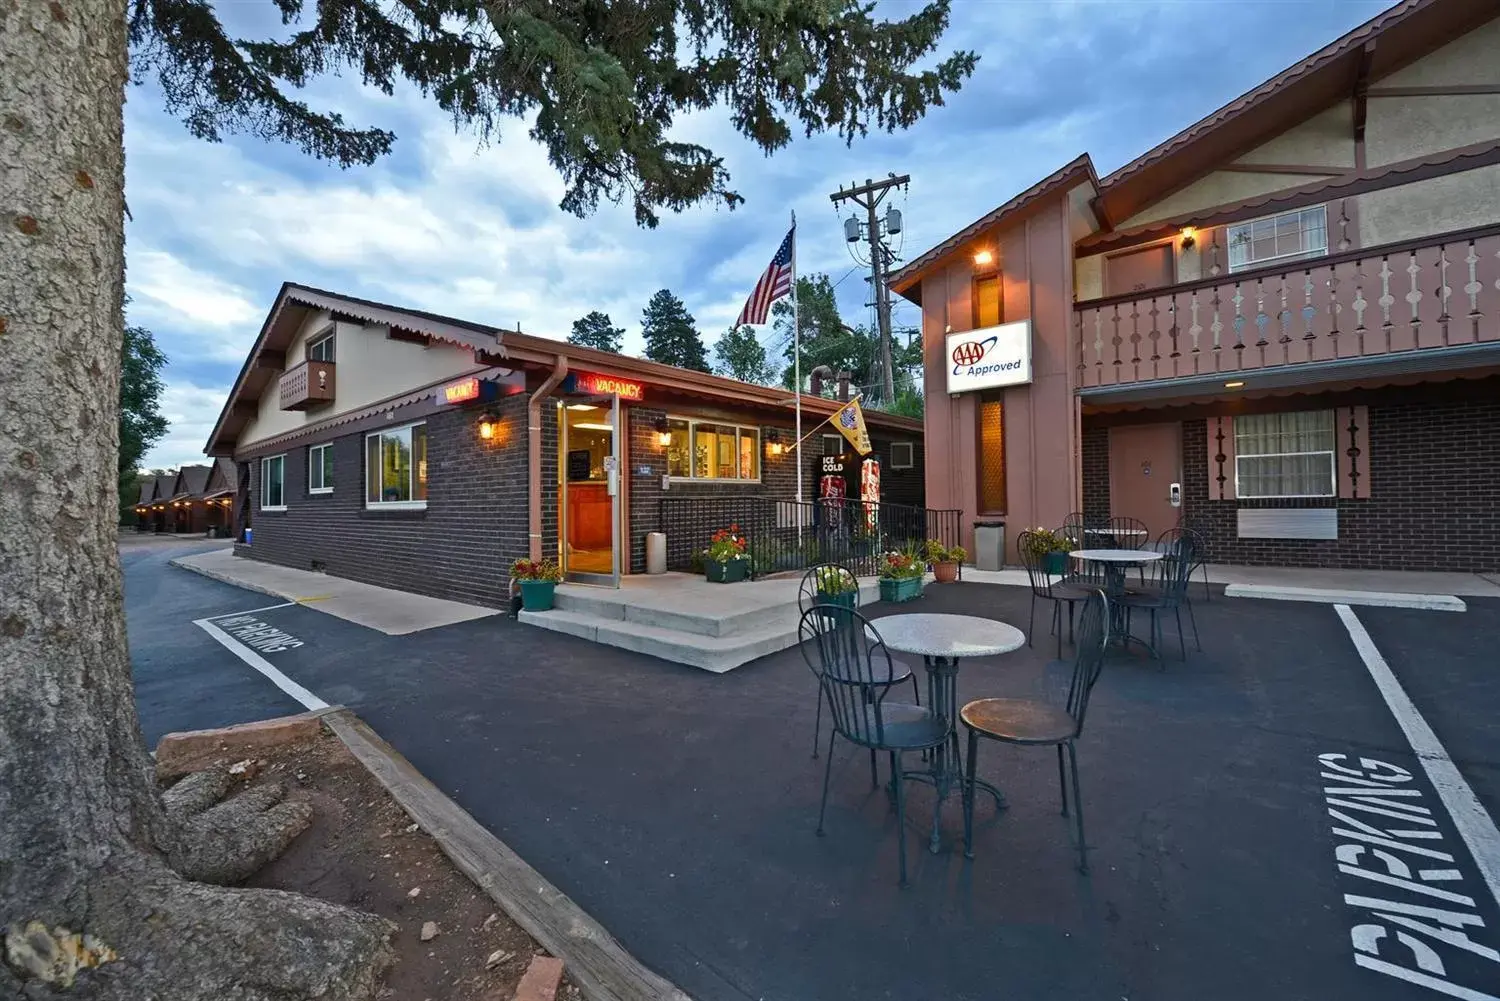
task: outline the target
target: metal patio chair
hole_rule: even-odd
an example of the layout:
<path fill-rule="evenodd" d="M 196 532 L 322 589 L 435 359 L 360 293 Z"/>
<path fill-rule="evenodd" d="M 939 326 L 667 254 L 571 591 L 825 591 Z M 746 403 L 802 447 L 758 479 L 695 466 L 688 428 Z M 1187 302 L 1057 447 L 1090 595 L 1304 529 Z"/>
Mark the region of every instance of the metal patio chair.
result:
<path fill-rule="evenodd" d="M 876 628 L 857 611 L 838 605 L 818 605 L 805 611 L 798 626 L 803 654 L 818 681 L 822 699 L 828 702 L 833 726 L 828 747 L 817 834 L 823 836 L 834 740 L 839 736 L 857 746 L 869 749 L 872 755 L 881 750 L 890 754 L 891 794 L 896 810 L 900 883 L 906 886 L 905 829 L 905 796 L 902 757 L 905 752 L 927 752 L 955 738 L 948 721 L 922 706 L 887 701 L 887 697 L 896 680 L 894 664 Z"/>
<path fill-rule="evenodd" d="M 846 584 L 853 584 L 853 589 L 848 592 L 853 608 L 858 609 L 861 600 L 857 576 L 846 565 L 826 563 L 810 567 L 805 573 L 799 586 L 798 603 L 799 613 L 804 614 L 811 608 L 823 604 L 819 599 L 819 582 L 822 575 L 833 575 Z M 912 686 L 914 700 L 921 705 L 919 685 L 915 671 L 906 663 L 898 659 L 892 659 L 894 684 L 900 684 L 909 680 Z M 824 700 L 821 691 L 816 716 L 812 757 L 816 759 L 819 753 L 819 741 Z"/>
<path fill-rule="evenodd" d="M 1151 645 L 1159 665 L 1163 668 L 1161 619 L 1167 613 L 1173 613 L 1176 620 L 1182 659 L 1186 662 L 1186 648 L 1181 613 L 1184 603 L 1188 606 L 1197 649 L 1201 652 L 1202 647 L 1187 592 L 1193 568 L 1199 564 L 1198 549 L 1192 534 L 1182 534 L 1173 541 L 1159 562 L 1158 582 L 1156 587 L 1126 594 L 1120 600 L 1128 612 L 1145 611 L 1150 614 Z"/>
<path fill-rule="evenodd" d="M 1031 601 L 1028 619 L 1027 640 L 1029 645 L 1033 645 L 1034 615 L 1037 599 L 1053 602 L 1052 627 L 1058 638 L 1058 658 L 1062 657 L 1062 610 L 1065 604 L 1068 610 L 1068 627 L 1070 642 L 1073 634 L 1074 605 L 1087 599 L 1092 592 L 1077 581 L 1055 581 L 1043 568 L 1043 551 L 1032 532 L 1023 532 L 1017 540 L 1017 549 L 1028 575 L 1031 591 Z"/>
<path fill-rule="evenodd" d="M 1081 735 L 1092 690 L 1102 670 L 1108 641 L 1109 607 L 1104 593 L 1096 591 L 1088 598 L 1079 621 L 1078 639 L 1066 699 L 1061 702 L 997 698 L 980 699 L 967 703 L 958 713 L 968 733 L 963 805 L 965 857 L 973 858 L 972 838 L 978 744 L 981 737 L 1012 744 L 1035 746 L 1056 745 L 1063 816 L 1069 815 L 1069 789 L 1071 785 L 1079 858 L 1079 870 L 1088 872 L 1082 805 L 1075 745 Z M 1065 747 L 1072 779 L 1070 784 L 1064 766 Z"/>
<path fill-rule="evenodd" d="M 1158 551 L 1165 553 L 1171 551 L 1179 539 L 1186 537 L 1191 539 L 1195 548 L 1195 562 L 1191 570 L 1201 570 L 1204 589 L 1204 601 L 1211 601 L 1211 591 L 1206 569 L 1207 549 L 1206 540 L 1202 533 L 1188 526 L 1178 526 L 1165 531 L 1157 538 L 1154 548 Z M 1188 600 L 1191 615 L 1191 600 L 1189 595 Z"/>

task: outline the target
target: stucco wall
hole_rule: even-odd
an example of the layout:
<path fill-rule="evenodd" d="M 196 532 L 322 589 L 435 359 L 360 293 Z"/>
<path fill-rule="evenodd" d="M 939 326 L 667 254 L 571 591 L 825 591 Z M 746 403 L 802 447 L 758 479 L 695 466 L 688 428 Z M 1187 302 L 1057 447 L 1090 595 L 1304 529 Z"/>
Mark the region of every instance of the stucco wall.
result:
<path fill-rule="evenodd" d="M 335 396 L 333 404 L 306 411 L 281 411 L 276 383 L 273 379 L 261 396 L 257 415 L 248 422 L 240 438 L 242 446 L 377 403 L 417 388 L 477 370 L 471 350 L 435 341 L 430 347 L 386 338 L 384 329 L 340 321 L 335 323 Z M 302 363 L 308 339 L 321 333 L 330 325 L 328 313 L 311 314 L 285 352 L 288 369 Z"/>

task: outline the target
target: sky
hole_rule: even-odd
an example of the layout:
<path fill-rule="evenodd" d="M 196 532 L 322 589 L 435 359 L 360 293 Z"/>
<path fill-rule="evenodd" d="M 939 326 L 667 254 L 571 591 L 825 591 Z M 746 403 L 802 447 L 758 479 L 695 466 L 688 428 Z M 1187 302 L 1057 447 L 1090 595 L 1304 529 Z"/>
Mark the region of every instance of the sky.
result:
<path fill-rule="evenodd" d="M 290 281 L 561 339 L 578 316 L 598 308 L 627 330 L 626 352 L 640 353 L 640 312 L 653 291 L 668 287 L 687 303 L 709 348 L 732 321 L 797 213 L 799 273 L 827 272 L 835 282 L 846 322 L 871 323 L 867 271 L 851 259 L 830 194 L 840 186 L 894 173 L 911 175 L 910 187 L 891 201 L 904 212 L 905 233 L 893 246 L 908 261 L 1086 150 L 1103 176 L 1389 6 L 1384 0 L 958 0 L 939 53 L 967 47 L 981 58 L 966 86 L 909 131 L 844 143 L 835 136 L 800 138 L 770 158 L 737 134 L 720 110 L 680 118 L 675 134 L 707 145 L 723 156 L 744 204 L 734 211 L 709 206 L 663 216 L 655 231 L 636 227 L 630 205 L 606 205 L 582 220 L 557 208 L 564 187 L 520 120 L 485 145 L 412 90 L 385 96 L 349 76 L 320 78 L 301 95 L 316 107 L 340 110 L 351 123 L 383 126 L 399 136 L 392 154 L 372 166 L 341 170 L 286 147 L 236 135 L 216 144 L 195 139 L 166 112 L 152 82 L 131 87 L 126 103 L 128 321 L 150 328 L 168 359 L 162 408 L 172 428 L 143 461 L 148 469 L 203 461 L 202 448 L 281 283 Z M 217 4 L 227 25 L 249 35 L 272 7 L 239 0 Z M 919 310 L 898 298 L 893 323 L 916 326 Z M 916 4 L 885 0 L 880 11 L 898 17 Z M 759 336 L 770 347 L 776 338 L 767 326 Z"/>

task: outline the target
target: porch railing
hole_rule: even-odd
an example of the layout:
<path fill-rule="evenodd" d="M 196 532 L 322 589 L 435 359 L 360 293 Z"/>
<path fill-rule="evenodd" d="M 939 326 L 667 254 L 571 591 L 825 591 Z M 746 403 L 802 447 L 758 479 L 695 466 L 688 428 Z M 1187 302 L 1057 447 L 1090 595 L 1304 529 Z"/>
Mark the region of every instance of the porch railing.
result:
<path fill-rule="evenodd" d="M 1231 375 L 1276 367 L 1376 356 L 1500 341 L 1500 225 L 1480 228 L 1205 279 L 1156 290 L 1074 304 L 1080 387 L 1087 388 L 1213 374 Z"/>
<path fill-rule="evenodd" d="M 668 570 L 693 571 L 701 570 L 701 554 L 716 531 L 737 525 L 747 540 L 755 576 L 800 570 L 823 562 L 841 563 L 862 576 L 877 575 L 882 552 L 922 546 L 928 539 L 938 539 L 947 547 L 959 544 L 962 511 L 850 500 L 796 502 L 761 497 L 667 497 L 660 499 L 660 530 L 666 534 Z"/>

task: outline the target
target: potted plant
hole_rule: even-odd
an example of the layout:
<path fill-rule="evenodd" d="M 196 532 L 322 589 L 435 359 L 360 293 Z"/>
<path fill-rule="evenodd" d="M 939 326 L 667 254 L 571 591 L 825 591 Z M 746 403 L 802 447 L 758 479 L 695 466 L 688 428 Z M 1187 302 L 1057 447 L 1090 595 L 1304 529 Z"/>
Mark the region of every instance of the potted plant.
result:
<path fill-rule="evenodd" d="M 880 600 L 896 603 L 913 600 L 922 594 L 925 562 L 917 553 L 908 550 L 903 552 L 887 552 L 881 557 L 879 580 Z"/>
<path fill-rule="evenodd" d="M 743 581 L 748 577 L 751 563 L 746 551 L 748 542 L 741 533 L 737 524 L 732 524 L 729 528 L 716 531 L 711 538 L 710 544 L 703 552 L 706 577 L 709 582 L 724 583 Z"/>
<path fill-rule="evenodd" d="M 939 583 L 949 583 L 957 580 L 960 565 L 967 557 L 966 550 L 962 546 L 946 547 L 939 540 L 929 539 L 926 545 L 927 560 L 932 564 L 935 581 Z"/>
<path fill-rule="evenodd" d="M 535 561 L 521 557 L 512 562 L 511 569 L 511 578 L 518 583 L 521 592 L 523 609 L 527 611 L 547 611 L 553 609 L 556 587 L 561 578 L 560 568 L 555 561 L 544 559 Z"/>
<path fill-rule="evenodd" d="M 1042 570 L 1049 575 L 1062 576 L 1066 574 L 1068 567 L 1068 552 L 1074 547 L 1068 538 L 1061 533 L 1039 527 L 1031 531 L 1031 543 L 1039 557 Z"/>
<path fill-rule="evenodd" d="M 821 566 L 816 571 L 816 592 L 815 603 L 821 605 L 838 605 L 852 609 L 856 607 L 859 587 L 857 580 L 853 575 L 836 566 Z"/>

